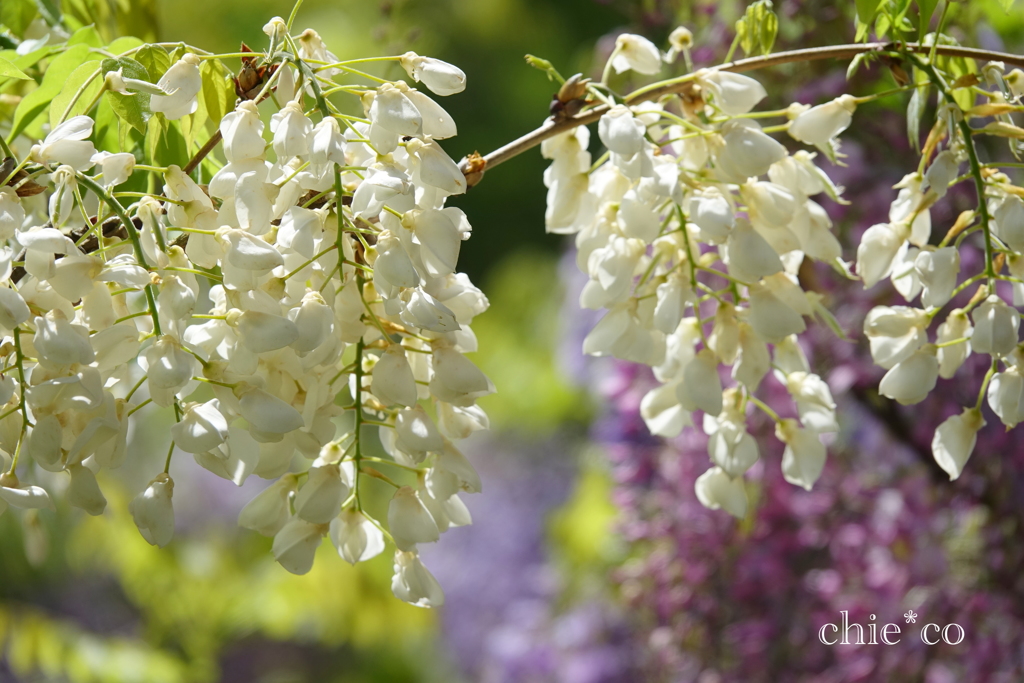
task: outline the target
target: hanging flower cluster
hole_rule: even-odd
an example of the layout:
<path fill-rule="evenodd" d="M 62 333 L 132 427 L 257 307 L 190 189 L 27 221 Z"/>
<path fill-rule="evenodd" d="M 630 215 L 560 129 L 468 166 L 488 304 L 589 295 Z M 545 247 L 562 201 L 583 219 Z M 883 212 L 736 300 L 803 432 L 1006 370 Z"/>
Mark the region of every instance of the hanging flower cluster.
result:
<path fill-rule="evenodd" d="M 813 314 L 828 316 L 815 293 L 802 290 L 798 275 L 806 257 L 848 272 L 826 211 L 811 197 L 824 193 L 839 202 L 839 190 L 813 162 L 817 153 L 801 150 L 792 154 L 770 134 L 784 131 L 835 159 L 835 137 L 848 126 L 858 100 L 848 95 L 814 108 L 796 104 L 782 111 L 753 112 L 767 92 L 754 78 L 722 70 L 704 69 L 690 74 L 684 93 L 633 105 L 611 102 L 598 123 L 598 135 L 607 152 L 592 165 L 588 128 L 579 127 L 543 142 L 542 152 L 553 162 L 543 177 L 548 188 L 547 231 L 576 235 L 577 264 L 590 278 L 580 297 L 581 307 L 608 311 L 583 342 L 586 354 L 611 356 L 651 366 L 660 384 L 645 396 L 641 411 L 651 433 L 671 438 L 693 424 L 692 413 L 700 410 L 713 466 L 697 481 L 697 495 L 704 504 L 743 517 L 748 503 L 741 477 L 759 458 L 758 444 L 746 429 L 751 406 L 758 406 L 776 420 L 776 436 L 786 444 L 783 469 L 787 481 L 810 489 L 822 471 L 826 454 L 822 436 L 838 431 L 834 401 L 827 384 L 811 370 L 796 338 Z M 662 56 L 644 37 L 620 35 L 608 65 L 617 71 L 658 72 Z M 787 389 L 800 419 L 784 419 L 754 395 L 770 371 Z M 689 47 L 688 31 L 675 31 L 668 60 Z M 759 117 L 788 117 L 788 123 L 763 129 Z M 590 94 L 601 97 L 601 90 L 591 85 Z"/>
<path fill-rule="evenodd" d="M 457 134 L 453 118 L 422 90 L 362 73 L 334 57 L 312 29 L 293 37 L 282 19 L 264 27 L 271 43 L 266 54 L 247 57 L 234 84 L 240 100 L 219 122 L 224 162 L 204 186 L 179 166 L 145 166 L 131 153 L 95 149 L 90 111 L 63 119 L 19 161 L 13 151 L 0 172 L 0 271 L 0 326 L 2 330 L 0 400 L 0 509 L 48 507 L 57 488 L 68 503 L 98 516 L 107 504 L 95 475 L 131 459 L 144 461 L 158 473 L 129 508 L 145 540 L 164 547 L 174 536 L 172 453 L 190 453 L 201 466 L 240 486 L 251 474 L 275 481 L 242 510 L 238 523 L 273 538 L 273 554 L 283 567 L 297 575 L 310 571 L 316 549 L 327 535 L 345 560 L 355 564 L 383 552 L 388 538 L 395 546 L 393 590 L 398 598 L 422 607 L 442 604 L 442 589 L 418 558 L 417 544 L 437 541 L 442 531 L 472 522 L 459 493 L 480 491 L 480 479 L 454 442 L 489 425 L 476 400 L 494 390 L 488 378 L 464 355 L 477 349 L 470 322 L 488 307 L 487 299 L 456 267 L 461 244 L 472 230 L 462 210 L 445 206 L 446 197 L 466 192 L 466 178 L 438 143 Z M 98 77 L 104 93 L 147 101 L 152 122 L 171 123 L 195 113 L 204 95 L 203 61 L 216 57 L 189 49 L 154 83 L 137 78 L 136 47 Z M 390 59 L 437 96 L 464 89 L 465 74 L 445 62 L 410 53 Z M 150 404 L 173 415 L 171 451 L 164 457 L 128 437 L 134 414 Z M 395 486 L 386 521 L 374 519 L 363 506 L 359 481 L 369 475 Z M 119 192 L 118 187 L 139 171 L 151 174 L 149 193 Z M 337 92 L 355 96 L 363 115 L 346 114 L 327 97 Z M 389 460 L 366 453 L 365 431 L 376 428 Z M 352 75 L 379 83 L 374 87 L 336 83 L 334 77 Z M 267 99 L 277 106 L 267 129 L 258 105 Z M 370 464 L 394 467 L 391 477 Z"/>
<path fill-rule="evenodd" d="M 984 399 L 1008 430 L 1024 420 L 1024 380 L 1018 332 L 1024 296 L 1024 193 L 996 165 L 981 165 L 974 139 L 980 132 L 1010 138 L 1011 151 L 1016 155 L 1021 129 L 1014 125 L 1010 114 L 1021 109 L 1019 102 L 1024 92 L 1024 73 L 1019 68 L 1004 76 L 1004 64 L 989 61 L 982 72 L 991 90 L 983 90 L 972 80 L 968 104 L 981 94 L 986 101 L 966 108 L 957 96 L 964 86 L 947 84 L 947 77 L 929 62 L 916 58 L 911 61 L 938 91 L 937 118 L 924 146 L 918 171 L 907 175 L 897 186 L 900 193 L 889 209 L 889 222 L 872 226 L 864 233 L 857 254 L 857 271 L 867 288 L 887 278 L 909 306 L 877 306 L 868 313 L 864 326 L 874 362 L 887 370 L 878 392 L 905 405 L 921 403 L 935 387 L 939 377 L 952 379 L 972 353 L 990 356 L 990 368 L 981 385 L 976 404 L 945 420 L 935 431 L 932 446 L 933 457 L 952 480 L 958 478 L 975 447 L 978 432 L 987 424 L 980 410 Z M 963 211 L 935 245 L 929 208 L 945 196 L 953 184 L 973 180 L 980 202 L 975 210 Z M 961 280 L 961 250 L 975 247 L 966 241 L 976 234 L 985 252 L 981 270 Z M 992 117 L 997 119 L 983 128 L 971 127 L 969 120 Z"/>
<path fill-rule="evenodd" d="M 548 232 L 575 234 L 578 266 L 590 278 L 580 297 L 581 307 L 607 311 L 584 341 L 584 351 L 650 365 L 661 384 L 646 395 L 640 410 L 652 434 L 671 438 L 693 424 L 692 413 L 700 410 L 713 466 L 696 481 L 696 495 L 706 506 L 744 517 L 748 503 L 741 477 L 759 458 L 759 448 L 745 426 L 753 404 L 775 421 L 775 434 L 785 446 L 782 467 L 786 480 L 809 489 L 823 470 L 827 435 L 839 431 L 830 387 L 809 366 L 796 340 L 814 314 L 842 334 L 818 295 L 801 287 L 801 270 L 810 260 L 824 263 L 869 288 L 887 278 L 911 306 L 877 306 L 863 325 L 875 362 L 887 370 L 878 393 L 906 405 L 921 402 L 941 378 L 952 378 L 972 351 L 992 357 L 976 403 L 937 427 L 932 445 L 935 461 L 955 480 L 960 474 L 985 423 L 980 408 L 986 393 L 991 409 L 1009 429 L 1024 420 L 1024 354 L 1017 345 L 1021 313 L 1015 306 L 1024 305 L 1024 192 L 993 164 L 981 165 L 974 140 L 982 134 L 1009 138 L 1011 153 L 1019 158 L 1022 129 L 1012 122 L 1024 92 L 1024 72 L 992 60 L 977 76 L 968 62 L 938 57 L 928 44 L 887 56 L 900 87 L 863 98 L 845 95 L 814 107 L 795 103 L 780 111 L 753 111 L 767 93 L 755 79 L 720 67 L 693 71 L 689 53 L 693 35 L 683 27 L 672 32 L 667 54 L 639 35 L 619 35 L 600 84 L 573 76 L 556 95 L 554 125 L 600 100 L 598 134 L 606 152 L 593 164 L 586 127 L 571 128 L 545 140 Z M 840 164 L 837 136 L 848 128 L 858 105 L 874 98 L 912 89 L 909 130 L 913 141 L 931 89 L 937 93 L 935 123 L 923 146 L 919 169 L 897 184 L 887 223 L 871 226 L 863 235 L 854 264 L 845 262 L 826 211 L 813 198 L 823 194 L 840 203 L 840 191 L 814 162 L 817 153 L 802 149 L 792 153 L 770 134 L 783 133 Z M 955 183 L 974 180 L 978 210 L 963 212 L 941 239 L 934 238 L 929 210 Z M 606 85 L 612 71 L 654 75 L 681 53 L 686 59 L 687 73 L 619 97 Z M 960 281 L 960 246 L 974 233 L 983 240 L 984 270 Z M 780 412 L 754 395 L 769 372 L 787 389 L 793 407 Z M 762 128 L 759 119 L 783 117 L 786 123 Z M 970 119 L 994 119 L 983 127 L 971 127 Z M 559 78 L 547 62 L 531 62 Z M 961 304 L 941 316 L 950 301 Z"/>

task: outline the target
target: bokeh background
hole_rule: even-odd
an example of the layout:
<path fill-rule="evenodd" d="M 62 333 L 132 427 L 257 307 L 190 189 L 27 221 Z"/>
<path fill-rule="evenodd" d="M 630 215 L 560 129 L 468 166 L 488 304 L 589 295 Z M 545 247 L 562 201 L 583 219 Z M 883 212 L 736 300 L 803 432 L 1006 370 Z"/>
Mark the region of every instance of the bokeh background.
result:
<path fill-rule="evenodd" d="M 126 470 L 104 517 L 94 520 L 72 510 L 0 516 L 0 681 L 297 683 L 479 681 L 487 683 L 559 683 L 908 680 L 936 683 L 1024 681 L 1024 436 L 1004 432 L 993 418 L 963 478 L 951 484 L 932 462 L 928 446 L 933 429 L 977 388 L 977 382 L 946 383 L 914 414 L 877 397 L 878 378 L 857 332 L 870 306 L 896 300 L 884 285 L 868 293 L 819 271 L 817 284 L 854 342 L 841 342 L 824 329 L 811 332 L 806 350 L 840 402 L 843 428 L 818 487 L 811 494 L 783 483 L 769 425 L 759 425 L 763 458 L 752 473 L 752 513 L 741 522 L 699 506 L 692 483 L 708 464 L 703 437 L 691 433 L 669 443 L 651 437 L 639 417 L 639 401 L 654 379 L 630 364 L 581 357 L 579 343 L 596 320 L 575 305 L 582 284 L 567 240 L 544 234 L 543 160 L 535 149 L 495 170 L 458 202 L 475 227 L 459 264 L 489 295 L 492 308 L 473 325 L 481 344 L 475 360 L 496 383 L 499 393 L 482 401 L 495 429 L 466 448 L 483 479 L 485 493 L 467 499 L 475 524 L 452 531 L 423 557 L 447 591 L 447 606 L 432 613 L 410 607 L 390 597 L 390 561 L 384 557 L 353 570 L 326 543 L 311 575 L 295 578 L 272 562 L 268 540 L 237 528 L 234 520 L 260 483 L 237 488 L 180 458 L 175 459 L 177 535 L 170 548 L 153 549 L 140 538 L 125 510 L 149 469 Z M 441 101 L 459 123 L 459 137 L 444 143 L 451 156 L 490 151 L 542 123 L 555 86 L 522 60 L 527 52 L 549 59 L 564 73 L 598 74 L 618 32 L 639 32 L 660 43 L 680 23 L 694 30 L 698 66 L 721 61 L 746 2 L 670 0 L 305 0 L 295 26 L 314 27 L 340 58 L 415 51 L 454 62 L 468 73 L 467 91 Z M 848 206 L 826 203 L 850 254 L 865 227 L 884 219 L 895 183 L 916 164 L 906 134 L 904 97 L 863 106 L 844 140 L 845 164 L 827 170 L 847 190 Z M 244 41 L 259 49 L 265 21 L 292 8 L 281 0 L 70 0 L 64 11 L 100 4 L 109 10 L 109 29 L 231 53 Z M 845 609 L 861 624 L 873 613 L 885 624 L 912 607 L 927 621 L 964 625 L 965 643 L 927 648 L 909 637 L 898 647 L 826 648 L 816 642 L 816 629 Z M 771 95 L 767 106 L 820 102 L 847 91 L 861 94 L 893 87 L 885 69 L 863 70 L 848 84 L 845 64 L 815 63 L 758 73 Z M 853 3 L 777 0 L 781 29 L 777 49 L 851 42 Z M 964 44 L 1019 52 L 1024 44 L 1024 11 L 989 0 L 954 5 L 955 33 Z M 165 426 L 156 422 L 133 436 L 139 460 L 166 452 Z M 971 193 L 951 192 L 932 219 L 945 226 L 972 201 Z"/>

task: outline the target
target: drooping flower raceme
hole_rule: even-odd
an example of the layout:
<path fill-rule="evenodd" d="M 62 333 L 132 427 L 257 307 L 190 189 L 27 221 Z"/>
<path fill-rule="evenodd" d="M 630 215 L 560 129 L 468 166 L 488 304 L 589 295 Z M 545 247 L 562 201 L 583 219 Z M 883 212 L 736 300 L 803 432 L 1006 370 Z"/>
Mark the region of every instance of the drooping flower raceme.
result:
<path fill-rule="evenodd" d="M 342 71 L 323 66 L 337 61 L 312 29 L 292 39 L 279 18 L 266 26 L 275 48 L 249 60 L 236 81 L 239 100 L 218 122 L 224 162 L 202 178 L 175 165 L 140 169 L 157 175 L 151 192 L 128 206 L 115 190 L 140 170 L 128 151 L 95 149 L 90 111 L 61 122 L 31 149 L 28 171 L 51 180 L 51 194 L 34 199 L 20 185 L 0 188 L 0 261 L 6 264 L 0 290 L 0 331 L 5 361 L 0 383 L 0 461 L 10 470 L 0 478 L 0 510 L 52 506 L 50 493 L 33 482 L 38 471 L 67 472 L 67 502 L 96 515 L 107 505 L 95 475 L 133 458 L 156 475 L 128 507 L 145 540 L 162 547 L 173 540 L 175 483 L 168 471 L 173 454 L 187 453 L 212 473 L 240 485 L 252 475 L 275 481 L 240 511 L 239 524 L 274 538 L 273 555 L 289 572 L 309 572 L 318 546 L 328 534 L 342 558 L 355 564 L 384 552 L 386 537 L 396 545 L 394 593 L 420 607 L 441 605 L 444 593 L 418 557 L 417 546 L 472 520 L 459 494 L 480 491 L 479 477 L 454 443 L 488 424 L 476 401 L 495 387 L 466 355 L 477 348 L 470 324 L 488 305 L 487 298 L 455 267 L 471 226 L 461 210 L 444 206 L 448 197 L 467 190 L 463 173 L 437 142 L 456 134 L 455 122 L 428 94 L 403 81 L 370 86 L 330 81 Z M 154 84 L 120 76 L 105 78 L 114 93 L 148 92 L 152 121 L 165 125 L 196 113 L 210 88 L 200 56 L 187 49 Z M 154 459 L 146 447 L 127 448 L 131 421 L 163 409 L 174 417 L 171 454 Z M 450 64 L 409 53 L 400 58 L 409 75 L 440 96 L 464 89 L 466 75 Z M 396 485 L 387 520 L 374 519 L 363 506 L 361 482 L 369 475 Z M 323 93 L 331 88 L 357 95 L 365 116 L 344 115 Z M 256 105 L 275 90 L 282 106 L 266 121 Z M 375 457 L 364 444 L 368 430 L 379 430 L 386 457 Z"/>
<path fill-rule="evenodd" d="M 991 367 L 978 393 L 1008 428 L 1023 420 L 1019 331 L 1024 292 L 1024 191 L 1001 172 L 980 165 L 974 139 L 978 130 L 1012 138 L 1020 131 L 1006 122 L 972 130 L 969 120 L 1010 112 L 1006 97 L 1021 98 L 1015 90 L 986 92 L 991 104 L 963 110 L 945 78 L 931 75 L 945 63 L 927 64 L 910 55 L 922 93 L 935 87 L 941 102 L 918 169 L 898 182 L 887 220 L 864 231 L 854 263 L 846 263 L 819 196 L 842 203 L 841 192 L 815 163 L 816 153 L 803 149 L 793 151 L 770 134 L 786 132 L 793 141 L 814 147 L 835 164 L 840 158 L 838 136 L 852 124 L 858 105 L 873 98 L 843 95 L 814 107 L 797 103 L 776 112 L 753 111 L 768 94 L 754 78 L 722 68 L 706 68 L 645 87 L 614 103 L 603 95 L 605 83 L 589 86 L 592 98 L 604 101 L 596 131 L 606 153 L 592 166 L 589 130 L 574 128 L 545 140 L 548 232 L 576 234 L 577 264 L 589 279 L 580 296 L 581 307 L 606 311 L 583 342 L 585 352 L 649 365 L 660 383 L 642 400 L 641 413 L 653 435 L 672 437 L 695 424 L 707 434 L 711 469 L 697 481 L 697 497 L 707 506 L 745 515 L 745 489 L 735 481 L 758 459 L 758 445 L 745 433 L 746 416 L 758 408 L 776 422 L 776 436 L 785 446 L 782 468 L 786 481 L 810 489 L 822 471 L 828 439 L 839 427 L 829 386 L 811 370 L 797 340 L 812 315 L 839 328 L 817 293 L 804 290 L 802 270 L 809 261 L 824 262 L 848 279 L 859 279 L 869 288 L 887 279 L 909 306 L 878 306 L 866 316 L 863 330 L 876 363 L 887 370 L 878 387 L 879 394 L 907 406 L 925 400 L 940 378 L 951 379 L 973 352 L 991 356 Z M 971 406 L 936 430 L 933 446 L 936 461 L 954 479 L 960 475 L 985 419 Z M 933 235 L 931 208 L 958 182 L 973 179 L 982 203 L 976 211 L 965 211 L 944 232 Z M 605 72 L 648 74 L 648 40 L 627 34 L 619 36 Z M 768 374 L 786 388 L 795 406 L 769 406 L 755 395 Z M 981 273 L 961 274 L 961 251 L 979 234 L 986 259 Z M 1002 84 L 1001 63 L 991 63 L 985 72 L 990 83 Z M 763 128 L 759 120 L 785 116 L 783 124 Z M 671 62 L 688 44 L 674 44 L 665 57 Z M 679 30 L 671 40 L 686 41 L 690 33 Z"/>
<path fill-rule="evenodd" d="M 811 197 L 827 192 L 836 201 L 839 191 L 814 163 L 815 153 L 801 150 L 792 154 L 746 115 L 767 95 L 763 87 L 752 77 L 711 69 L 696 72 L 684 106 L 677 108 L 671 100 L 611 106 L 597 124 L 598 137 L 610 154 L 592 169 L 588 131 L 581 127 L 544 141 L 541 152 L 553 162 L 544 175 L 548 193 L 547 227 L 550 232 L 575 233 L 578 265 L 590 278 L 579 299 L 582 307 L 607 311 L 584 341 L 585 353 L 610 356 L 650 365 L 661 384 L 646 395 L 640 409 L 651 433 L 668 438 L 695 424 L 692 412 L 704 413 L 696 424 L 710 436 L 708 448 L 712 466 L 697 482 L 697 498 L 704 504 L 742 517 L 748 508 L 742 476 L 758 459 L 758 445 L 746 430 L 747 416 L 756 406 L 778 415 L 754 395 L 769 372 L 789 389 L 800 419 L 781 420 L 776 433 L 787 446 L 783 467 L 788 481 L 809 488 L 820 474 L 826 453 L 821 436 L 839 430 L 829 387 L 811 371 L 796 340 L 808 317 L 823 312 L 815 294 L 804 291 L 797 276 L 804 259 L 819 259 L 845 270 L 826 212 Z M 846 98 L 798 114 L 789 127 L 793 137 L 834 154 L 834 137 L 848 126 L 856 101 Z M 646 40 L 620 35 L 613 58 L 614 70 L 647 73 Z"/>

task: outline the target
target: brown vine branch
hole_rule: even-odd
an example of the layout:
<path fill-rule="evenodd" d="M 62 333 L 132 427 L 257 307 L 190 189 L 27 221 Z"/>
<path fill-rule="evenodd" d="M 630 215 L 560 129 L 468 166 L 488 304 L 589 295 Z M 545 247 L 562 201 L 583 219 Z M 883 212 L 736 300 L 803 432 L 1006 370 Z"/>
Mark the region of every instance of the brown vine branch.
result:
<path fill-rule="evenodd" d="M 598 121 L 609 109 L 608 105 L 601 105 L 571 118 L 556 120 L 549 118 L 538 128 L 482 157 L 477 155 L 471 164 L 469 156 L 461 161 L 460 166 L 466 176 L 474 172 L 477 183 L 482 177 L 482 171 L 490 169 L 538 145 L 547 139 L 581 125 L 587 125 Z M 744 72 L 789 63 L 814 61 L 828 59 L 849 59 L 864 53 L 884 51 L 897 48 L 897 44 L 882 42 L 810 48 L 736 60 L 709 69 L 736 72 Z M 935 48 L 937 54 L 953 57 L 961 57 L 986 61 L 1001 61 L 1008 65 L 1024 68 L 1024 56 L 965 47 L 940 45 Z M 684 91 L 692 82 L 691 74 L 650 89 L 643 88 L 624 98 L 628 105 L 657 99 L 665 95 Z M 900 47 L 911 52 L 926 53 L 932 51 L 932 46 L 908 42 Z"/>

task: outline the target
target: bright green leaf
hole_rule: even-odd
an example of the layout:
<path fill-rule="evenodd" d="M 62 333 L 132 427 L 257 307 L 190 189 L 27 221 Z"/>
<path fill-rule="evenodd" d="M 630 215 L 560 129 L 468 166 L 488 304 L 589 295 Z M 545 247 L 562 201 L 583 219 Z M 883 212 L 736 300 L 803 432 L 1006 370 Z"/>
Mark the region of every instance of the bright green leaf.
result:
<path fill-rule="evenodd" d="M 129 95 L 108 91 L 105 96 L 113 110 L 120 119 L 145 135 L 148 122 L 152 114 L 150 110 L 150 94 L 141 92 Z M 150 81 L 150 75 L 147 69 L 139 62 L 133 59 L 123 57 L 115 60 L 111 59 L 103 60 L 102 67 L 103 72 L 121 70 L 124 77 L 145 81 Z"/>
<path fill-rule="evenodd" d="M 103 81 L 100 64 L 95 62 L 85 62 L 70 74 L 60 92 L 53 100 L 49 109 L 49 119 L 51 127 L 56 127 L 59 123 L 77 115 L 87 113 L 102 87 Z"/>
<path fill-rule="evenodd" d="M 45 22 L 50 26 L 57 26 L 61 24 L 62 20 L 62 14 L 58 0 L 36 0 L 36 4 L 41 15 Z"/>
<path fill-rule="evenodd" d="M 222 118 L 233 109 L 236 97 L 233 83 L 224 66 L 216 60 L 204 60 L 200 68 L 203 84 L 201 92 L 207 115 L 214 126 L 218 126 Z"/>
<path fill-rule="evenodd" d="M 917 0 L 919 16 L 919 31 L 918 40 L 923 41 L 925 36 L 929 31 L 930 20 L 938 4 L 938 0 Z"/>
<path fill-rule="evenodd" d="M 920 152 L 920 125 L 925 109 L 930 87 L 920 87 L 914 89 L 908 105 L 907 116 L 907 124 L 908 138 L 912 147 L 916 152 Z M 915 68 L 914 73 L 914 82 L 919 83 L 927 80 L 927 74 Z"/>
<path fill-rule="evenodd" d="M 25 130 L 44 114 L 51 102 L 61 91 L 67 79 L 73 71 L 90 58 L 89 46 L 77 45 L 68 49 L 50 62 L 40 86 L 26 95 L 15 110 L 10 137 L 14 138 Z M 94 59 L 100 59 L 97 54 Z"/>
<path fill-rule="evenodd" d="M 1014 0 L 999 0 L 1002 7 L 1003 7 L 1004 11 L 1009 12 L 1009 11 L 1013 4 Z"/>
<path fill-rule="evenodd" d="M 161 113 L 150 118 L 146 135 L 145 145 L 146 153 L 151 162 L 160 166 L 178 165 L 183 166 L 189 161 L 188 150 L 178 121 L 168 121 Z"/>
<path fill-rule="evenodd" d="M 856 12 L 858 25 L 857 38 L 858 41 L 865 39 L 867 32 L 867 28 L 871 26 L 876 16 L 881 3 L 880 0 L 855 0 Z"/>
<path fill-rule="evenodd" d="M 768 10 L 761 25 L 760 36 L 760 45 L 762 54 L 766 55 L 770 54 L 774 45 L 778 32 L 779 26 L 778 19 L 774 12 Z"/>
<path fill-rule="evenodd" d="M 10 78 L 26 80 L 31 80 L 30 77 L 25 74 L 12 63 L 0 57 L 0 78 Z"/>
<path fill-rule="evenodd" d="M 146 42 L 134 36 L 126 36 L 118 38 L 109 44 L 106 50 L 115 55 L 120 55 L 130 50 L 140 47 Z"/>
<path fill-rule="evenodd" d="M 22 37 L 26 29 L 35 17 L 37 13 L 37 9 L 32 0 L 3 0 L 0 4 L 0 22 L 6 26 L 17 36 Z"/>
<path fill-rule="evenodd" d="M 81 28 L 74 32 L 68 40 L 66 45 L 70 46 L 80 44 L 84 44 L 95 48 L 99 48 L 103 46 L 104 42 L 93 24 Z"/>
<path fill-rule="evenodd" d="M 149 44 L 142 47 L 135 53 L 134 58 L 146 68 L 153 82 L 158 82 L 159 80 L 171 65 L 171 61 L 169 56 L 164 48 L 157 45 Z"/>

